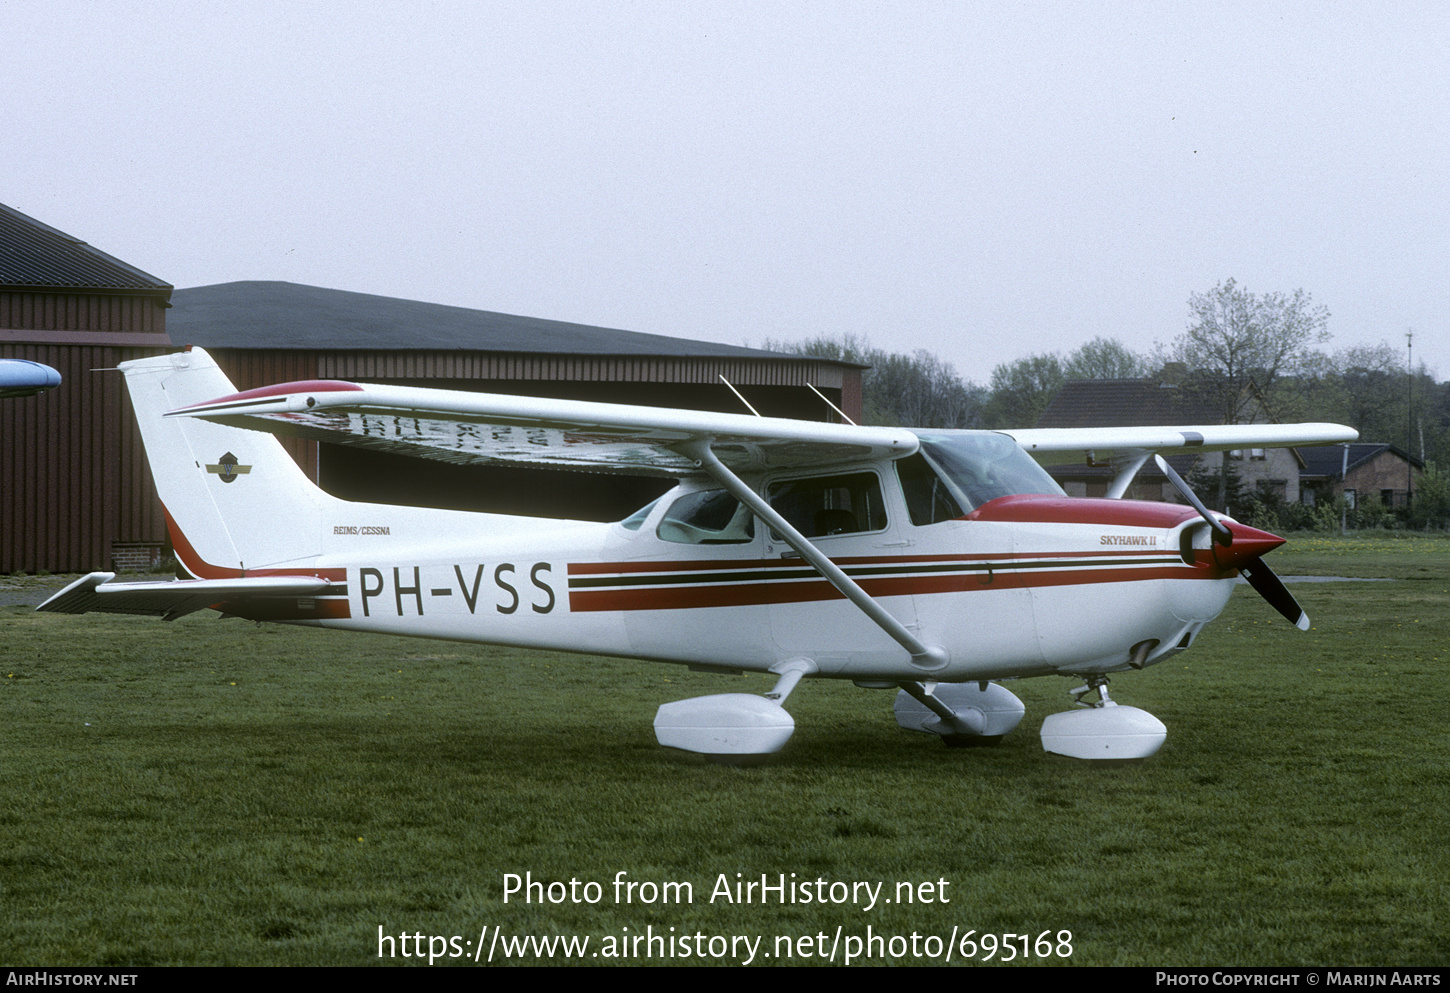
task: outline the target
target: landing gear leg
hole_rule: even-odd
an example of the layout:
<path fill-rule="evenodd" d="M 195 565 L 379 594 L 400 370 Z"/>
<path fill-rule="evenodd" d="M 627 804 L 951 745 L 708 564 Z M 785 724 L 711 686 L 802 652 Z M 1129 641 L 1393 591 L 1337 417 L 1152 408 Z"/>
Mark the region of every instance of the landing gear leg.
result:
<path fill-rule="evenodd" d="M 1106 675 L 1095 675 L 1087 678 L 1084 685 L 1070 691 L 1077 706 L 1087 708 L 1097 708 L 1117 705 L 1108 696 L 1107 685 L 1110 680 Z M 1098 700 L 1085 702 L 1083 698 L 1093 692 L 1098 693 Z"/>
<path fill-rule="evenodd" d="M 1001 685 L 984 681 L 979 683 L 963 683 L 903 682 L 893 707 L 899 725 L 903 728 L 937 734 L 947 747 L 968 747 L 994 744 L 1019 723 L 1026 709 L 1017 697 Z"/>

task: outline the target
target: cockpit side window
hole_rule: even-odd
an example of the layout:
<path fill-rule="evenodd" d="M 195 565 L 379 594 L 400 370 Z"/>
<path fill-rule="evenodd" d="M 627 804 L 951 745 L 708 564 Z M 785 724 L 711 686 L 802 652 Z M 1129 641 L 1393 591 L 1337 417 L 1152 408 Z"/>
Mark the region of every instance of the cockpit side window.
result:
<path fill-rule="evenodd" d="M 723 489 L 712 489 L 693 492 L 680 497 L 669 507 L 657 528 L 657 536 L 664 541 L 687 544 L 734 544 L 751 542 L 754 536 L 754 516 L 749 510 Z"/>
<path fill-rule="evenodd" d="M 895 466 L 912 524 L 919 527 L 963 517 L 964 513 L 947 484 L 919 452 L 908 457 L 897 460 Z"/>
<path fill-rule="evenodd" d="M 767 499 L 771 506 L 807 538 L 884 530 L 887 521 L 878 478 L 873 472 L 858 473 L 791 480 L 772 483 L 768 488 Z"/>

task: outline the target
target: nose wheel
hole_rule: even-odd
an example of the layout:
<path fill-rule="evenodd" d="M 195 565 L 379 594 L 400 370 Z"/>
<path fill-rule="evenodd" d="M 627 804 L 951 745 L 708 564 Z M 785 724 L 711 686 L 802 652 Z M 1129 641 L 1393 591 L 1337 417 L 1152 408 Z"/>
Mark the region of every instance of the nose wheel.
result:
<path fill-rule="evenodd" d="M 1087 675 L 1084 685 L 1070 692 L 1079 709 L 1051 715 L 1044 721 L 1040 735 L 1045 752 L 1092 762 L 1135 763 L 1154 755 L 1166 739 L 1166 727 L 1154 716 L 1138 708 L 1118 705 L 1107 692 L 1108 676 L 1100 674 Z M 1096 700 L 1085 699 L 1096 693 Z"/>

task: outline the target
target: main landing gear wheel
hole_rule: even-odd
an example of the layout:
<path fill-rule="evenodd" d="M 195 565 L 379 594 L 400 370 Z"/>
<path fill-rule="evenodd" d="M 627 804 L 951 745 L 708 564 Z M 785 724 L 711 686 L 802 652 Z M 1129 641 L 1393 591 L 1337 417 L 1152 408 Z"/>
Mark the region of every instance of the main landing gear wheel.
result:
<path fill-rule="evenodd" d="M 902 684 L 892 707 L 899 726 L 911 730 L 937 734 L 947 747 L 956 748 L 985 746 L 997 743 L 1020 722 L 1025 712 L 1024 704 L 1004 686 L 990 682 L 941 684 L 911 682 Z"/>
<path fill-rule="evenodd" d="M 1076 704 L 1083 709 L 1050 715 L 1042 724 L 1041 737 L 1044 750 L 1052 754 L 1099 763 L 1136 764 L 1156 753 L 1166 738 L 1166 727 L 1154 716 L 1138 708 L 1117 705 L 1108 695 L 1106 675 L 1089 676 L 1085 685 L 1072 691 Z M 1098 701 L 1084 701 L 1084 697 L 1093 692 L 1098 693 Z"/>
<path fill-rule="evenodd" d="M 657 740 L 663 746 L 696 753 L 717 764 L 747 766 L 762 764 L 785 745 L 795 730 L 794 719 L 781 706 L 801 678 L 816 671 L 816 666 L 809 659 L 794 659 L 771 668 L 780 677 L 773 689 L 763 696 L 741 693 L 719 694 L 676 701 L 659 706 L 654 724 Z"/>

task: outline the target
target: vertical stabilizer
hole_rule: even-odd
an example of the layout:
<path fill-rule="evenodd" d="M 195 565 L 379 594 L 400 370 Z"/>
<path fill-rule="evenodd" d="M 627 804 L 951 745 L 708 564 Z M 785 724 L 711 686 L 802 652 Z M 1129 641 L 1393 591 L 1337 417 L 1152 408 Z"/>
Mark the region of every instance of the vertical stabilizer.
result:
<path fill-rule="evenodd" d="M 183 567 L 197 578 L 217 579 L 262 570 L 307 568 L 320 552 L 322 509 L 332 499 L 312 484 L 275 437 L 264 433 L 220 425 L 193 418 L 163 416 L 170 410 L 234 394 L 237 389 L 203 349 L 192 350 L 121 363 L 158 494 L 166 510 L 174 549 Z"/>

